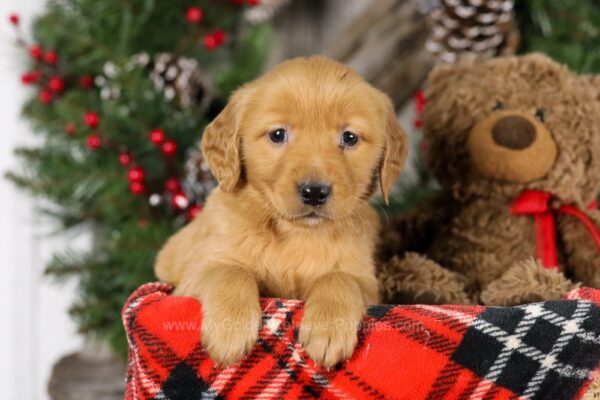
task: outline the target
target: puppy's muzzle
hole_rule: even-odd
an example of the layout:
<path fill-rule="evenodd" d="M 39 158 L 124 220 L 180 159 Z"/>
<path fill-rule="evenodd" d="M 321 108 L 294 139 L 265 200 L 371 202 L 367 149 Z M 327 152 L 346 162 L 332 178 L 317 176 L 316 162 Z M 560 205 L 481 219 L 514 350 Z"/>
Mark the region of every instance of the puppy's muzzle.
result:
<path fill-rule="evenodd" d="M 298 186 L 298 192 L 301 199 L 304 204 L 312 206 L 318 206 L 323 205 L 327 202 L 331 195 L 331 186 L 322 183 L 314 182 L 308 182 Z"/>

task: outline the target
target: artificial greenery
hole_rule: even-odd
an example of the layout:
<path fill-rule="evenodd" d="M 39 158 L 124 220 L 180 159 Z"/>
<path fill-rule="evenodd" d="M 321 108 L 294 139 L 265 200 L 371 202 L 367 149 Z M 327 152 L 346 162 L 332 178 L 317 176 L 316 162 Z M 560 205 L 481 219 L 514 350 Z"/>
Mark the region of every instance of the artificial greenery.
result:
<path fill-rule="evenodd" d="M 515 11 L 521 34 L 521 44 L 520 51 L 524 53 L 534 51 L 545 53 L 558 61 L 566 64 L 575 71 L 583 73 L 600 73 L 600 3 L 596 0 L 515 0 Z"/>
<path fill-rule="evenodd" d="M 65 85 L 64 91 L 50 102 L 41 102 L 36 92 L 24 106 L 23 113 L 41 139 L 39 146 L 16 149 L 23 167 L 7 174 L 15 183 L 47 201 L 44 211 L 57 219 L 65 229 L 80 229 L 93 232 L 94 249 L 84 253 L 66 250 L 56 254 L 46 271 L 49 276 L 59 279 L 75 277 L 79 283 L 77 299 L 70 310 L 81 331 L 108 341 L 117 353 L 125 355 L 126 343 L 120 317 L 121 309 L 127 297 L 142 283 L 155 280 L 152 267 L 155 254 L 164 242 L 183 222 L 169 207 L 153 208 L 148 204 L 148 193 L 162 192 L 165 180 L 174 174 L 181 176 L 187 150 L 198 144 L 204 126 L 221 109 L 231 90 L 260 73 L 268 47 L 270 32 L 268 26 L 250 26 L 244 23 L 242 13 L 246 5 L 228 0 L 50 0 L 45 10 L 33 25 L 33 45 L 39 45 L 44 51 L 53 50 L 58 54 L 58 64 L 51 65 L 32 59 L 29 67 L 46 75 L 60 76 Z M 196 107 L 182 108 L 174 101 L 167 100 L 162 92 L 156 89 L 147 69 L 130 67 L 132 56 L 142 53 L 152 55 L 165 52 L 196 59 L 213 83 L 214 95 L 207 112 L 199 113 Z M 108 62 L 117 72 L 111 83 L 119 87 L 121 93 L 115 98 L 103 98 L 97 85 L 86 91 L 77 83 L 82 76 L 101 77 Z M 131 194 L 126 169 L 119 162 L 119 148 L 126 148 L 145 173 L 146 192 L 141 195 Z M 153 128 L 162 128 L 178 145 L 176 154 L 168 160 L 147 137 Z M 217 49 L 207 49 L 203 43 L 204 36 L 220 28 L 228 34 L 225 43 Z M 93 150 L 86 143 L 87 137 L 97 131 L 109 145 Z M 205 17 L 198 23 L 186 22 L 186 11 L 192 6 L 201 8 Z M 90 111 L 97 112 L 101 121 L 94 130 L 81 122 L 84 114 Z M 48 76 L 35 85 L 42 92 L 47 82 Z M 77 126 L 74 132 L 65 134 L 65 125 Z"/>

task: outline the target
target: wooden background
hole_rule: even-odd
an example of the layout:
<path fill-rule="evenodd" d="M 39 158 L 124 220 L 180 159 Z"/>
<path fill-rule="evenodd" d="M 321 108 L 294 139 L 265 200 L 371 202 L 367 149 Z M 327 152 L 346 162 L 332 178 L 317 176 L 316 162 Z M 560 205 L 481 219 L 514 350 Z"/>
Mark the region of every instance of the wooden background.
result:
<path fill-rule="evenodd" d="M 305 0 L 292 2 L 275 19 L 275 41 L 269 64 L 272 65 L 284 59 L 302 55 L 323 54 L 338 60 L 354 68 L 369 81 L 387 93 L 393 99 L 397 109 L 401 108 L 422 83 L 433 64 L 432 58 L 425 48 L 428 31 L 424 17 L 419 13 L 410 0 L 378 0 L 374 1 L 362 0 Z"/>

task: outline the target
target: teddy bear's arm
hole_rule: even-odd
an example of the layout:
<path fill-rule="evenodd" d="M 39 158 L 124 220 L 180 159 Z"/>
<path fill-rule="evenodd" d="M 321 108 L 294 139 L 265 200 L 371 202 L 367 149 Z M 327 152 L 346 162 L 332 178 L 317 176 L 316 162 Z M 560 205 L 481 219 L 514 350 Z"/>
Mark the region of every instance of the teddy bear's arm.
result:
<path fill-rule="evenodd" d="M 561 215 L 558 219 L 558 226 L 564 248 L 565 258 L 565 266 L 568 273 L 572 274 L 575 280 L 582 282 L 584 285 L 596 288 L 600 288 L 600 248 L 594 240 L 590 232 L 583 222 L 571 215 Z M 600 211 L 593 210 L 585 212 L 600 233 Z"/>

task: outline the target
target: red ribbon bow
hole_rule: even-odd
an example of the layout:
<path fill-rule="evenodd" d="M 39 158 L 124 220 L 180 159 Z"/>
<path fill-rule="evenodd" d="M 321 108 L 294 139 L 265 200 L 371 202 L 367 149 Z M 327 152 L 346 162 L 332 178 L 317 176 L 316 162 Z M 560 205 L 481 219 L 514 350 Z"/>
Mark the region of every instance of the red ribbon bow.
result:
<path fill-rule="evenodd" d="M 535 219 L 536 241 L 536 249 L 537 257 L 547 269 L 558 268 L 558 258 L 556 245 L 555 222 L 555 214 L 566 214 L 574 216 L 578 219 L 585 225 L 600 250 L 600 233 L 592 221 L 580 210 L 572 205 L 563 205 L 556 209 L 552 209 L 549 204 L 553 194 L 547 192 L 530 190 L 526 190 L 514 202 L 511 208 L 511 213 L 521 215 L 533 215 Z M 588 209 L 597 209 L 598 205 L 596 201 L 588 205 Z"/>

